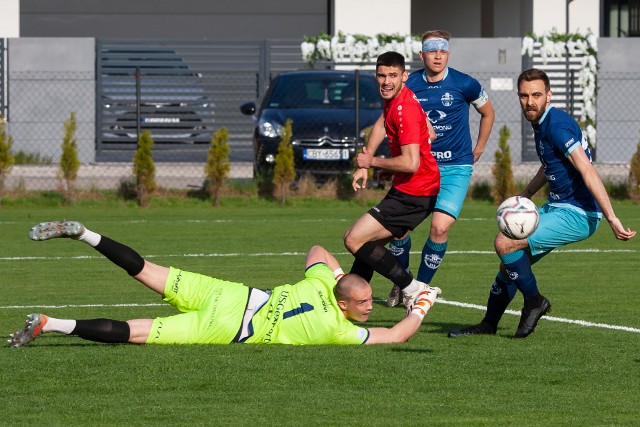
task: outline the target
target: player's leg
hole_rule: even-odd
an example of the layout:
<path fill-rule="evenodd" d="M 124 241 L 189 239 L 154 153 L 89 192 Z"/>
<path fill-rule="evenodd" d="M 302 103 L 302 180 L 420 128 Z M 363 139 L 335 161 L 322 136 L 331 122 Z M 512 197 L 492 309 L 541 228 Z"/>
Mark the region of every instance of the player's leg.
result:
<path fill-rule="evenodd" d="M 36 224 L 29 232 L 29 236 L 32 240 L 41 241 L 56 238 L 69 238 L 87 243 L 115 264 L 123 269 L 130 275 L 157 293 L 162 294 L 168 274 L 168 268 L 145 261 L 141 255 L 130 247 L 94 232 L 88 229 L 80 223 L 75 221 L 53 221 Z"/>
<path fill-rule="evenodd" d="M 373 217 L 369 213 L 365 213 L 347 230 L 344 236 L 344 243 L 346 248 L 354 255 L 355 259 L 349 274 L 357 274 L 370 282 L 374 271 L 386 277 L 392 277 L 396 280 L 405 281 L 399 274 L 403 269 L 397 262 L 393 256 L 384 246 L 392 237 L 391 232 L 386 229 Z"/>
<path fill-rule="evenodd" d="M 65 319 L 54 318 L 41 313 L 33 313 L 28 315 L 23 328 L 10 335 L 8 342 L 10 347 L 21 347 L 27 345 L 43 334 L 53 332 L 69 335 L 74 335 L 87 340 L 106 343 L 145 343 L 148 336 L 154 319 L 138 319 L 123 321 L 102 318 L 85 320 Z"/>
<path fill-rule="evenodd" d="M 393 255 L 384 247 L 390 240 L 392 236 L 400 237 L 405 235 L 419 225 L 433 210 L 435 203 L 435 197 L 418 197 L 408 195 L 392 188 L 378 205 L 371 209 L 356 222 L 345 234 L 345 245 L 357 259 L 350 273 L 359 274 L 358 269 L 362 265 L 367 266 L 390 280 L 401 289 L 405 306 L 409 305 L 420 291 L 426 288 L 425 284 L 419 282 L 399 264 Z M 362 278 L 369 279 L 363 275 Z"/>
<path fill-rule="evenodd" d="M 448 244 L 448 231 L 455 222 L 456 218 L 437 210 L 433 212 L 429 236 L 422 250 L 420 266 L 418 272 L 417 279 L 425 283 L 431 283 L 437 271 L 441 264 L 446 252 Z"/>
<path fill-rule="evenodd" d="M 448 233 L 460 214 L 470 183 L 473 167 L 464 165 L 462 166 L 440 166 L 441 178 L 441 185 L 432 217 L 429 236 L 423 247 L 420 265 L 417 278 L 420 282 L 431 283 L 444 258 L 448 244 Z"/>
<path fill-rule="evenodd" d="M 409 234 L 403 238 L 391 240 L 389 244 L 389 250 L 404 269 L 411 275 L 411 271 L 409 265 L 410 261 L 411 235 Z M 398 285 L 393 284 L 386 301 L 388 307 L 395 307 L 399 305 L 401 297 L 401 291 Z"/>

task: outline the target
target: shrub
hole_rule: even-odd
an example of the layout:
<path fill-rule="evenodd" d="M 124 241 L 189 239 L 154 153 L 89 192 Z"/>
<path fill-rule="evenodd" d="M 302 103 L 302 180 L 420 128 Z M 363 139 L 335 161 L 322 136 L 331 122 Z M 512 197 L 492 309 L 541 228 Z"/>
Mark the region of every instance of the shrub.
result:
<path fill-rule="evenodd" d="M 155 174 L 155 167 L 152 155 L 152 149 L 154 142 L 148 130 L 145 130 L 140 136 L 138 140 L 138 146 L 133 159 L 134 164 L 133 169 L 136 182 L 136 188 L 139 207 L 148 207 L 148 196 L 156 189 Z"/>
<path fill-rule="evenodd" d="M 64 127 L 65 133 L 61 147 L 62 151 L 60 159 L 60 172 L 63 182 L 63 204 L 73 204 L 73 198 L 74 185 L 80 165 L 77 149 L 77 140 L 75 136 L 77 129 L 77 123 L 75 113 L 71 112 L 70 117 L 64 123 Z"/>
<path fill-rule="evenodd" d="M 286 194 L 287 190 L 295 178 L 296 174 L 295 170 L 293 148 L 290 143 L 292 136 L 292 119 L 287 119 L 281 135 L 281 140 L 279 144 L 275 161 L 273 183 L 278 187 L 280 196 L 280 202 L 283 206 L 285 202 Z"/>
<path fill-rule="evenodd" d="M 219 195 L 220 189 L 230 173 L 230 165 L 229 158 L 230 148 L 228 144 L 229 135 L 227 128 L 223 127 L 214 133 L 212 138 L 211 145 L 208 151 L 207 163 L 205 166 L 205 173 L 208 180 L 208 191 L 212 199 L 214 206 L 219 206 Z"/>
<path fill-rule="evenodd" d="M 471 199 L 476 200 L 480 200 L 493 201 L 492 191 L 492 187 L 490 182 L 483 181 L 472 184 L 470 192 Z"/>
<path fill-rule="evenodd" d="M 515 187 L 510 152 L 510 148 L 507 143 L 510 137 L 510 131 L 506 125 L 499 130 L 499 148 L 495 153 L 495 162 L 492 168 L 492 173 L 494 180 L 494 186 L 492 194 L 494 203 L 498 204 L 515 193 Z"/>
<path fill-rule="evenodd" d="M 637 150 L 632 157 L 630 165 L 629 177 L 628 182 L 628 193 L 631 198 L 635 200 L 640 200 L 640 142 L 637 147 Z"/>
<path fill-rule="evenodd" d="M 4 191 L 6 180 L 11 171 L 13 164 L 14 166 L 15 159 L 12 153 L 13 139 L 6 131 L 6 122 L 3 115 L 0 113 L 0 206 Z"/>
<path fill-rule="evenodd" d="M 50 165 L 54 162 L 52 157 L 44 156 L 38 153 L 30 153 L 19 150 L 14 154 L 15 160 L 15 164 L 20 165 Z"/>

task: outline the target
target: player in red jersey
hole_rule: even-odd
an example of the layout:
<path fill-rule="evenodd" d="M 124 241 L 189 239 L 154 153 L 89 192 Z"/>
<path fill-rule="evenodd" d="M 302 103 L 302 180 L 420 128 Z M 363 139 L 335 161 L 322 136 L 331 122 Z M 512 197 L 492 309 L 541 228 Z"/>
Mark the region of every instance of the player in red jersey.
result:
<path fill-rule="evenodd" d="M 358 168 L 354 173 L 352 185 L 355 191 L 365 187 L 369 168 L 376 167 L 393 174 L 392 187 L 382 201 L 357 220 L 346 232 L 344 238 L 345 247 L 356 257 L 350 272 L 371 281 L 374 270 L 402 288 L 405 306 L 410 306 L 417 294 L 426 288 L 425 284 L 419 282 L 399 264 L 385 246 L 393 237 L 401 238 L 427 218 L 433 210 L 440 185 L 440 175 L 438 166 L 431 153 L 431 146 L 426 115 L 412 91 L 404 86 L 408 76 L 403 55 L 395 52 L 385 52 L 378 57 L 376 65 L 376 75 L 381 96 L 385 101 L 383 113 L 379 120 L 383 120 L 392 158 L 373 157 L 380 142 L 366 146 L 357 158 Z M 383 139 L 371 137 L 369 141 L 380 141 Z"/>

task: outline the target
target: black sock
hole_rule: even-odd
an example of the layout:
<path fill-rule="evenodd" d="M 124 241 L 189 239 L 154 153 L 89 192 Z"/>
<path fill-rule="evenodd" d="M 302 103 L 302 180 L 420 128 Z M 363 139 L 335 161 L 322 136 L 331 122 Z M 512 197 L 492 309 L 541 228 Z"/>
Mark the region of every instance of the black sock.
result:
<path fill-rule="evenodd" d="M 144 259 L 133 249 L 125 245 L 108 238 L 109 237 L 102 236 L 100 241 L 95 248 L 97 250 L 115 264 L 125 270 L 129 275 L 134 276 L 138 275 L 142 270 L 144 266 Z"/>
<path fill-rule="evenodd" d="M 100 318 L 101 319 L 81 320 L 77 320 L 75 327 L 71 334 L 76 335 L 84 339 L 94 341 L 108 343 L 124 343 L 128 342 L 130 335 L 130 329 L 128 323 L 122 321 Z"/>
<path fill-rule="evenodd" d="M 364 263 L 377 272 L 403 289 L 411 283 L 413 278 L 398 262 L 394 256 L 383 246 L 373 242 L 366 242 L 354 255 L 356 259 Z"/>
<path fill-rule="evenodd" d="M 368 282 L 370 282 L 373 276 L 374 271 L 372 267 L 367 264 L 356 257 L 350 270 L 349 274 L 356 274 L 358 275 Z"/>
<path fill-rule="evenodd" d="M 517 288 L 514 282 L 509 280 L 502 273 L 498 273 L 492 286 L 489 295 L 487 303 L 487 309 L 483 320 L 492 325 L 496 329 L 499 322 L 504 313 L 517 292 Z"/>

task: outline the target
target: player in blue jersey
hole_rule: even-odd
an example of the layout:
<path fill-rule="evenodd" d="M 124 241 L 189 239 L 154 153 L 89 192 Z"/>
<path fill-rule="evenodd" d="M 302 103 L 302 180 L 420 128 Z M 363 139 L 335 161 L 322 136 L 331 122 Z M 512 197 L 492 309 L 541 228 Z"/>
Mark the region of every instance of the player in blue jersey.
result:
<path fill-rule="evenodd" d="M 429 236 L 423 247 L 420 265 L 416 280 L 430 284 L 446 252 L 448 243 L 448 232 L 459 216 L 469 185 L 474 163 L 478 161 L 483 152 L 491 131 L 495 116 L 494 109 L 484 89 L 476 79 L 448 66 L 450 32 L 434 29 L 423 34 L 420 56 L 424 63 L 425 68 L 411 73 L 406 84 L 416 95 L 428 117 L 436 135 L 431 150 L 439 166 L 441 177 L 440 190 L 431 220 Z M 411 236 L 390 241 L 390 250 L 406 270 L 409 266 L 409 251 L 411 247 Z M 469 114 L 471 104 L 480 115 L 480 124 L 475 147 L 473 144 L 469 126 Z M 387 300 L 387 305 L 394 306 L 399 304 L 399 288 L 394 285 Z"/>
<path fill-rule="evenodd" d="M 512 240 L 499 232 L 495 240 L 495 249 L 501 261 L 500 268 L 490 291 L 485 317 L 480 324 L 450 331 L 449 337 L 477 334 L 495 334 L 501 317 L 518 290 L 524 295 L 524 304 L 515 338 L 525 338 L 534 331 L 539 319 L 550 310 L 551 304 L 539 291 L 531 266 L 556 248 L 588 238 L 596 231 L 603 215 L 608 222 L 616 239 L 627 241 L 637 233 L 624 227 L 615 214 L 604 186 L 592 163 L 587 141 L 581 129 L 569 114 L 552 106 L 549 79 L 543 70 L 529 68 L 518 77 L 518 94 L 524 117 L 532 123 L 537 153 L 542 166 L 520 194 L 530 198 L 547 183 L 549 187 L 549 196 L 546 204 L 540 208 L 540 219 L 538 229 L 526 240 Z"/>

